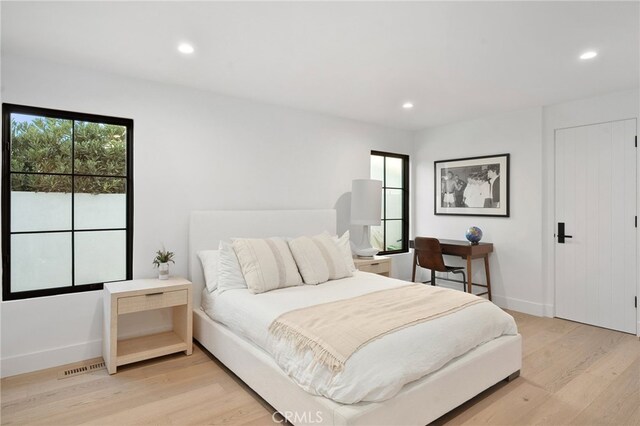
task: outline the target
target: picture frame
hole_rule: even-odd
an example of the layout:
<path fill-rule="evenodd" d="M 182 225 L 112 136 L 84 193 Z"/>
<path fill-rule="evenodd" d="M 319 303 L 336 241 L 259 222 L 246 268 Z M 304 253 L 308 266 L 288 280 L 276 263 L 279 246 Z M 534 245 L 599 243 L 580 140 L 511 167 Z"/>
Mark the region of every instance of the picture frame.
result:
<path fill-rule="evenodd" d="M 445 160 L 434 161 L 434 215 L 441 215 L 478 216 L 509 217 L 509 195 L 510 154 L 503 154 Z"/>

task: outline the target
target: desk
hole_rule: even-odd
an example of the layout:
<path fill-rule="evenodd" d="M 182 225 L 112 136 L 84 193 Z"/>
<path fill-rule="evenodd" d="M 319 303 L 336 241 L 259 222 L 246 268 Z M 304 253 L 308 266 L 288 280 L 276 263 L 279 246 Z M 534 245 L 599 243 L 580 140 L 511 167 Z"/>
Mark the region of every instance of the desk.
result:
<path fill-rule="evenodd" d="M 440 239 L 440 243 L 443 255 L 447 255 L 458 256 L 466 260 L 467 264 L 467 291 L 472 294 L 472 259 L 483 258 L 484 262 L 486 278 L 486 285 L 476 284 L 475 285 L 487 288 L 487 292 L 479 294 L 487 294 L 489 300 L 491 300 L 491 283 L 490 278 L 489 255 L 493 250 L 493 243 L 480 243 L 476 245 L 471 245 L 468 241 L 456 240 L 448 240 Z"/>

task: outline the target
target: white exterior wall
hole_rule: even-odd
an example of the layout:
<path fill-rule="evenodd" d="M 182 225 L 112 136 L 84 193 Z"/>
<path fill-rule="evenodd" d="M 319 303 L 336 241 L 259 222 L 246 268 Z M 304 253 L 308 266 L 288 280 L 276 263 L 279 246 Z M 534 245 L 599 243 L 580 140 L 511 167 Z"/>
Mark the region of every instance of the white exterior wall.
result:
<path fill-rule="evenodd" d="M 71 285 L 71 233 L 53 233 L 51 234 L 28 234 L 12 237 L 12 244 L 16 254 L 12 256 L 12 265 L 11 272 L 14 291 L 22 291 Z M 125 231 L 93 232 L 76 233 L 75 240 L 75 269 L 76 285 L 123 279 L 126 275 L 126 235 Z M 28 231 L 71 230 L 71 193 L 56 193 L 15 191 L 11 193 L 11 217 L 12 231 Z M 74 216 L 76 230 L 126 228 L 126 194 L 99 194 L 77 193 L 74 197 L 75 211 Z M 33 259 L 40 259 L 35 264 Z"/>

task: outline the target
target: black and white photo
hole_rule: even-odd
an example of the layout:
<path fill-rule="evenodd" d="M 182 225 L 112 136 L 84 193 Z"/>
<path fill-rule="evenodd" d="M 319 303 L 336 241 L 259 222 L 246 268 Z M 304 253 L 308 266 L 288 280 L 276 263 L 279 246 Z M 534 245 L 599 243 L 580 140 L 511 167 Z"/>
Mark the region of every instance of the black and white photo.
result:
<path fill-rule="evenodd" d="M 438 215 L 463 215 L 496 216 L 509 217 L 509 154 L 436 161 L 434 162 L 435 180 L 435 188 L 434 213 Z"/>

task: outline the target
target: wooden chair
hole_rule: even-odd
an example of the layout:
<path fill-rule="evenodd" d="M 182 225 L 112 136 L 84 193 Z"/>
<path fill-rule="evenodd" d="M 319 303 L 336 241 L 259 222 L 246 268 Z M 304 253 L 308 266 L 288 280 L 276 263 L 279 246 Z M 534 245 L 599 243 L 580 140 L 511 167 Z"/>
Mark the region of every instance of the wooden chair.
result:
<path fill-rule="evenodd" d="M 412 282 L 415 282 L 416 270 L 417 266 L 431 270 L 431 280 L 424 282 L 436 286 L 436 272 L 450 272 L 462 275 L 463 288 L 466 292 L 466 275 L 464 271 L 465 267 L 455 267 L 445 265 L 439 240 L 435 238 L 421 237 L 416 237 L 414 244 L 414 255 L 412 277 Z"/>

